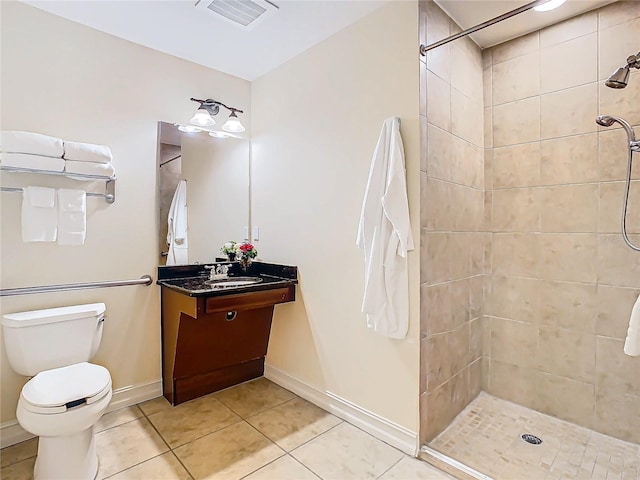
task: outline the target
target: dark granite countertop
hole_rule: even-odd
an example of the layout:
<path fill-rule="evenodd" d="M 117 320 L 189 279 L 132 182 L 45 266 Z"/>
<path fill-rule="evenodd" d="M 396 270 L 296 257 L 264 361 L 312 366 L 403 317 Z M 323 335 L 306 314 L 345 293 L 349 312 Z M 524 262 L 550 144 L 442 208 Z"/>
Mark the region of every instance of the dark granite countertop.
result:
<path fill-rule="evenodd" d="M 297 267 L 259 262 L 253 262 L 245 272 L 237 262 L 214 262 L 210 264 L 187 265 L 163 267 L 159 267 L 157 284 L 192 297 L 209 296 L 220 296 L 266 290 L 284 287 L 297 284 Z M 228 279 L 240 277 L 260 277 L 262 282 L 236 286 L 230 286 L 223 283 L 217 284 L 206 283 L 209 279 L 209 271 L 205 266 L 209 267 L 213 265 L 229 265 Z"/>

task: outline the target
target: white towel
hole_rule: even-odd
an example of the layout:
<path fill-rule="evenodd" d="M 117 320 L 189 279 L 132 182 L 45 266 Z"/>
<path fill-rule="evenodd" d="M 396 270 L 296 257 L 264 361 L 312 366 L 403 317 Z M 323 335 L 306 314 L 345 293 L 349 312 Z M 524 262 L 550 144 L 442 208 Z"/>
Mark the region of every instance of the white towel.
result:
<path fill-rule="evenodd" d="M 57 189 L 58 211 L 58 234 L 57 243 L 61 245 L 83 245 L 86 237 L 86 192 L 81 190 L 69 189 Z"/>
<path fill-rule="evenodd" d="M 2 131 L 0 137 L 0 149 L 2 152 L 15 153 L 25 153 L 50 157 L 62 158 L 64 150 L 62 140 L 54 137 L 36 133 L 20 131 Z"/>
<path fill-rule="evenodd" d="M 100 175 L 110 177 L 115 176 L 115 169 L 112 164 L 106 163 L 94 163 L 90 162 L 66 160 L 64 171 L 71 174 L 79 174 Z M 80 178 L 76 178 L 74 179 L 86 181 L 86 179 Z M 70 178 L 74 178 L 72 175 Z"/>
<path fill-rule="evenodd" d="M 99 163 L 111 163 L 112 159 L 112 154 L 110 149 L 108 146 L 75 142 L 64 141 L 64 158 L 68 160 L 88 162 Z"/>
<path fill-rule="evenodd" d="M 38 155 L 18 153 L 7 153 L 3 152 L 1 155 L 0 162 L 3 166 L 9 167 L 24 168 L 40 170 L 47 170 L 59 172 L 63 172 L 65 165 L 65 161 L 61 158 L 56 158 Z"/>
<path fill-rule="evenodd" d="M 640 296 L 639 296 L 632 309 L 627 335 L 624 346 L 624 354 L 631 356 L 640 356 Z"/>
<path fill-rule="evenodd" d="M 57 228 L 56 191 L 52 188 L 28 186 L 23 188 L 22 217 L 22 238 L 24 242 L 51 242 L 56 240 Z"/>

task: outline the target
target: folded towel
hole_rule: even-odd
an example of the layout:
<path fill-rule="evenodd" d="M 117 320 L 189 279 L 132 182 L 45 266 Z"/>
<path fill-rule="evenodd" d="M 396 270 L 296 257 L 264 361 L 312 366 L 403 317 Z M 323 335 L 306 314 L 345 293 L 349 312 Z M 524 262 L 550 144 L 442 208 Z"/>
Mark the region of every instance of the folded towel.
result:
<path fill-rule="evenodd" d="M 63 154 L 63 143 L 61 139 L 56 138 L 41 134 L 21 131 L 2 131 L 0 137 L 0 151 L 11 153 L 26 153 L 34 155 L 40 155 L 49 157 L 62 158 Z"/>
<path fill-rule="evenodd" d="M 631 356 L 640 356 L 640 296 L 639 296 L 632 309 L 627 335 L 624 346 L 624 354 Z"/>
<path fill-rule="evenodd" d="M 24 242 L 32 242 L 55 241 L 57 233 L 57 211 L 55 205 L 55 189 L 29 186 L 23 188 L 22 217 L 22 238 Z"/>
<path fill-rule="evenodd" d="M 83 245 L 86 237 L 86 192 L 81 190 L 69 189 L 57 189 L 58 211 L 58 232 L 57 243 L 61 245 Z"/>
<path fill-rule="evenodd" d="M 65 161 L 61 158 L 55 158 L 38 155 L 18 153 L 6 153 L 2 152 L 0 162 L 2 166 L 33 169 L 40 170 L 47 170 L 59 172 L 63 172 L 65 165 Z"/>
<path fill-rule="evenodd" d="M 82 174 L 99 175 L 111 177 L 115 174 L 115 170 L 112 164 L 106 163 L 97 163 L 66 160 L 65 172 L 72 174 Z M 86 181 L 86 179 L 79 178 L 77 179 Z"/>
<path fill-rule="evenodd" d="M 68 160 L 101 163 L 111 163 L 112 159 L 112 154 L 110 149 L 108 146 L 74 142 L 64 141 L 64 158 Z"/>

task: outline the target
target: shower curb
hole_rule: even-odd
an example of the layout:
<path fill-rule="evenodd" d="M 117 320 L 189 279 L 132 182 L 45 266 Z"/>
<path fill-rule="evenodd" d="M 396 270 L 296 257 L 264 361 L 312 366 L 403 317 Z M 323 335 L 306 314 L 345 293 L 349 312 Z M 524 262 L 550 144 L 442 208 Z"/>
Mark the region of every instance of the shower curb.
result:
<path fill-rule="evenodd" d="M 458 480 L 494 480 L 493 478 L 474 469 L 456 460 L 433 449 L 427 446 L 422 446 L 418 454 L 418 458 L 443 471 L 452 476 Z"/>

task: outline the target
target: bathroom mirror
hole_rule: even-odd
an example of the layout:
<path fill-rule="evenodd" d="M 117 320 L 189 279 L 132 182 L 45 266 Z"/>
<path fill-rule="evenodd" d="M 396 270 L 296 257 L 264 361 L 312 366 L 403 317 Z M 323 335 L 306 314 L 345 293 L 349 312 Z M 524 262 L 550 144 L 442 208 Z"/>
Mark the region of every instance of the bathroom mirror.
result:
<path fill-rule="evenodd" d="M 160 201 L 160 212 L 159 265 L 166 265 L 168 247 L 167 243 L 168 215 L 173 196 L 180 180 L 185 180 L 187 188 L 188 236 L 187 263 L 209 263 L 220 255 L 220 246 L 229 240 L 242 241 L 249 223 L 249 159 L 250 147 L 249 140 L 235 137 L 218 138 L 210 136 L 207 132 L 192 133 L 182 132 L 172 123 L 159 122 L 158 135 L 158 177 Z"/>

